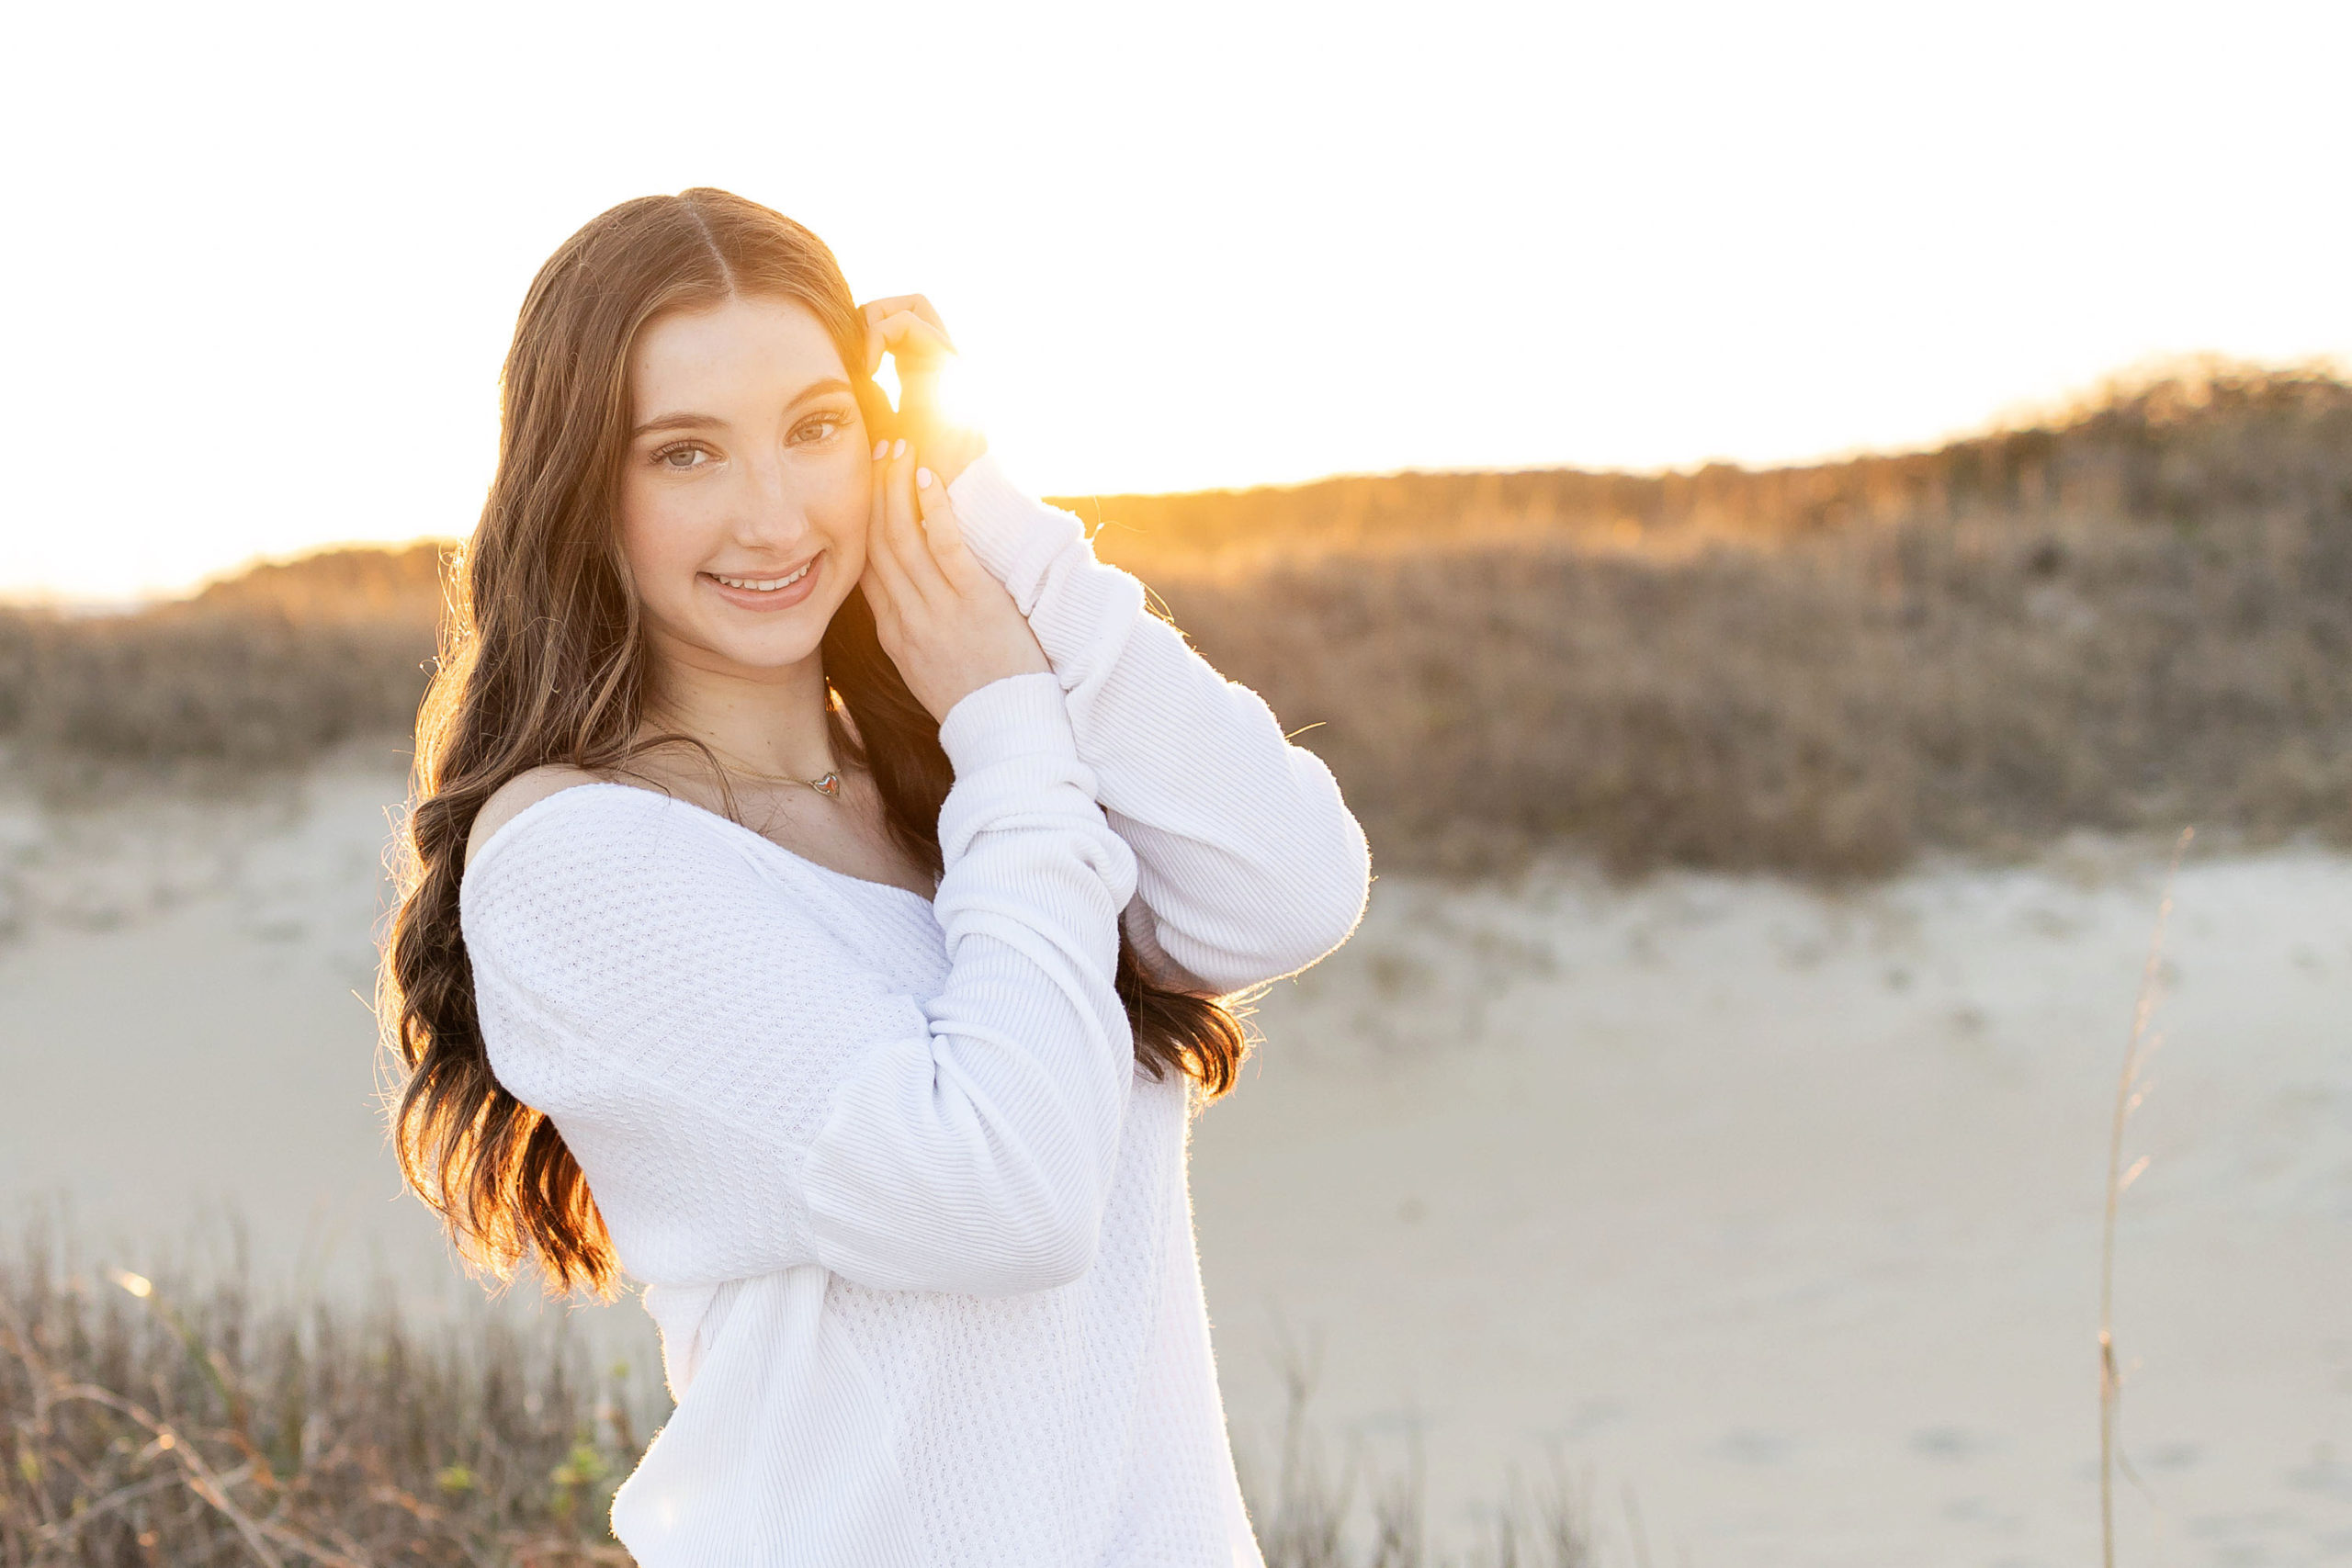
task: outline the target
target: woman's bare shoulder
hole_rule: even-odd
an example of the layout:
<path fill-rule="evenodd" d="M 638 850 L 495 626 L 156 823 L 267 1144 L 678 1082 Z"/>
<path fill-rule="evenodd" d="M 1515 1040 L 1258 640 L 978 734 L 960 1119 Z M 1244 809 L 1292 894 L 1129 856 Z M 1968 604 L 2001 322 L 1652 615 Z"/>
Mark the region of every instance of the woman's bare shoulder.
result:
<path fill-rule="evenodd" d="M 576 785 L 611 782 L 592 772 L 565 764 L 550 764 L 531 769 L 507 781 L 482 805 L 469 833 L 465 860 L 468 866 L 501 828 L 537 803 Z"/>

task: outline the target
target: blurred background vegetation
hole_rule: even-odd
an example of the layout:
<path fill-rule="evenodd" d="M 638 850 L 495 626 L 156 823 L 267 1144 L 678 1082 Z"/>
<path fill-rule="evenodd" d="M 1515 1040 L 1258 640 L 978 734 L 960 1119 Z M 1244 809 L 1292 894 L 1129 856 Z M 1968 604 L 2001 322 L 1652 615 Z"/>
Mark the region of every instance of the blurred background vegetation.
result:
<path fill-rule="evenodd" d="M 1060 498 L 1093 528 L 1100 554 L 1142 575 L 1208 660 L 1258 691 L 1333 766 L 1387 867 L 1491 872 L 1543 844 L 1582 849 L 1623 874 L 1671 863 L 1835 878 L 1884 874 L 1930 848 L 2007 854 L 2075 827 L 2121 831 L 2178 825 L 2259 840 L 2301 832 L 2352 842 L 2352 387 L 2329 373 L 2199 363 L 2120 384 L 2047 421 L 1921 452 L 1757 472 L 1728 466 L 1650 477 L 1563 470 L 1356 478 L 1245 492 Z M 0 736 L 15 771 L 54 795 L 141 771 L 186 777 L 301 768 L 329 750 L 358 747 L 397 764 L 431 658 L 447 548 L 331 551 L 221 581 L 190 599 L 119 615 L 0 610 Z"/>

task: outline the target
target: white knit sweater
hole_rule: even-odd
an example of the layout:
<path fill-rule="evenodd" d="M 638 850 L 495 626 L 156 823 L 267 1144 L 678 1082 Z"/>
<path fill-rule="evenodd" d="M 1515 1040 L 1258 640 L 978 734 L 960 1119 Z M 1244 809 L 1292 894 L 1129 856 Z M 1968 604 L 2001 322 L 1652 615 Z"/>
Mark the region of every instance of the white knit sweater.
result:
<path fill-rule="evenodd" d="M 962 700 L 940 727 L 956 779 L 940 817 L 944 871 L 934 900 L 826 869 L 703 808 L 628 784 L 576 784 L 529 807 L 492 834 L 463 880 L 462 919 L 492 1068 L 511 1093 L 550 1116 L 583 1170 L 628 1274 L 644 1281 L 676 1408 L 614 1501 L 614 1529 L 644 1568 L 881 1564 L 945 1568 L 1190 1568 L 1261 1562 L 1237 1485 L 1211 1350 L 1186 1184 L 1190 1080 L 1144 1075 L 1112 979 L 1121 919 L 1159 974 L 1219 995 L 1310 965 L 1352 931 L 1368 893 L 1367 847 L 1324 764 L 1288 740 L 1258 695 L 1224 679 L 1147 607 L 1136 579 L 1096 559 L 1077 518 L 1029 498 L 983 457 L 949 489 L 973 549 L 1028 616 L 1053 671 L 998 681 Z"/>

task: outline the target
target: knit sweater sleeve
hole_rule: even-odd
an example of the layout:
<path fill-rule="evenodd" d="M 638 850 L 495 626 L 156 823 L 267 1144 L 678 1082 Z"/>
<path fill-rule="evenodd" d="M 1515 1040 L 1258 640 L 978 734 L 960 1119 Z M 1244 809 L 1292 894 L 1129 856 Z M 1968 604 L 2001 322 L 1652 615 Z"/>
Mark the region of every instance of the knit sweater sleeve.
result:
<path fill-rule="evenodd" d="M 1095 774 L 1108 819 L 1133 849 L 1138 861 L 1138 943 L 1208 990 L 1224 995 L 1307 967 L 1347 940 L 1363 913 L 1371 877 L 1367 842 L 1325 762 L 1289 741 L 1266 702 L 1247 686 L 1224 679 L 1170 624 L 1149 612 L 1142 584 L 1130 573 L 1098 559 L 1078 517 L 1026 494 L 985 454 L 955 480 L 948 492 L 974 556 L 1012 593 L 1064 689 L 1079 752 Z"/>
<path fill-rule="evenodd" d="M 461 919 L 491 1067 L 515 1098 L 548 1115 L 581 1167 L 628 1272 L 655 1284 L 704 1284 L 814 1262 L 871 1288 L 1004 1294 L 1073 1280 L 1091 1262 L 1135 1067 L 1127 1018 L 1114 984 L 1119 914 L 1134 890 L 1134 856 L 1103 818 L 1052 677 L 1043 672 L 999 681 L 963 699 L 940 728 L 956 778 L 940 816 L 944 871 L 933 904 L 949 962 L 934 996 L 897 990 L 872 961 L 855 906 L 886 894 L 821 885 L 831 874 L 776 853 L 748 830 L 684 803 L 628 785 L 576 785 L 527 808 L 492 837 L 463 880 Z"/>

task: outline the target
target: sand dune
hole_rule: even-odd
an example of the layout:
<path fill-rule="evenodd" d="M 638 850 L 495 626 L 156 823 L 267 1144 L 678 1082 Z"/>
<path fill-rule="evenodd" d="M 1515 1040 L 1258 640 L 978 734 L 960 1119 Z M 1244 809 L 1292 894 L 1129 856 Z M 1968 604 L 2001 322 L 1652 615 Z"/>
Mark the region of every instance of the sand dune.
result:
<path fill-rule="evenodd" d="M 1631 1493 L 1651 1561 L 1761 1564 L 2082 1562 L 2094 1547 L 2096 1237 L 2109 1110 L 2162 870 L 2143 849 L 2077 844 L 2022 871 L 1936 867 L 1844 897 L 1761 881 L 1673 875 L 1618 890 L 1563 865 L 1506 889 L 1383 878 L 1357 941 L 1263 1004 L 1261 1056 L 1195 1131 L 1195 1204 L 1229 1413 L 1245 1448 L 1264 1451 L 1283 1415 L 1283 1344 L 1319 1367 L 1311 1407 L 1334 1460 L 1351 1440 L 1393 1469 L 1416 1433 L 1427 1455 L 1434 1534 L 1467 1541 L 1509 1467 L 1560 1462 L 1592 1487 L 1603 1533 L 1623 1552 Z M 306 1265 L 331 1289 L 384 1269 L 445 1306 L 469 1300 L 422 1211 L 401 1198 L 374 1111 L 369 994 L 385 812 L 400 783 L 376 771 L 327 769 L 276 801 L 156 799 L 63 818 L 18 802 L 0 811 L 0 1200 L 67 1194 L 87 1250 L 125 1258 L 217 1234 L 191 1218 L 232 1205 L 250 1218 L 263 1273 Z M 2125 1437 L 2161 1512 L 2126 1496 L 2135 1562 L 2283 1563 L 2352 1556 L 2352 860 L 2290 852 L 2192 861 L 2179 882 L 2153 1093 L 2131 1137 L 2154 1161 L 2125 1205 L 2117 1328 L 2129 1362 Z M 584 1320 L 625 1352 L 650 1345 L 643 1317 L 628 1305 Z"/>

